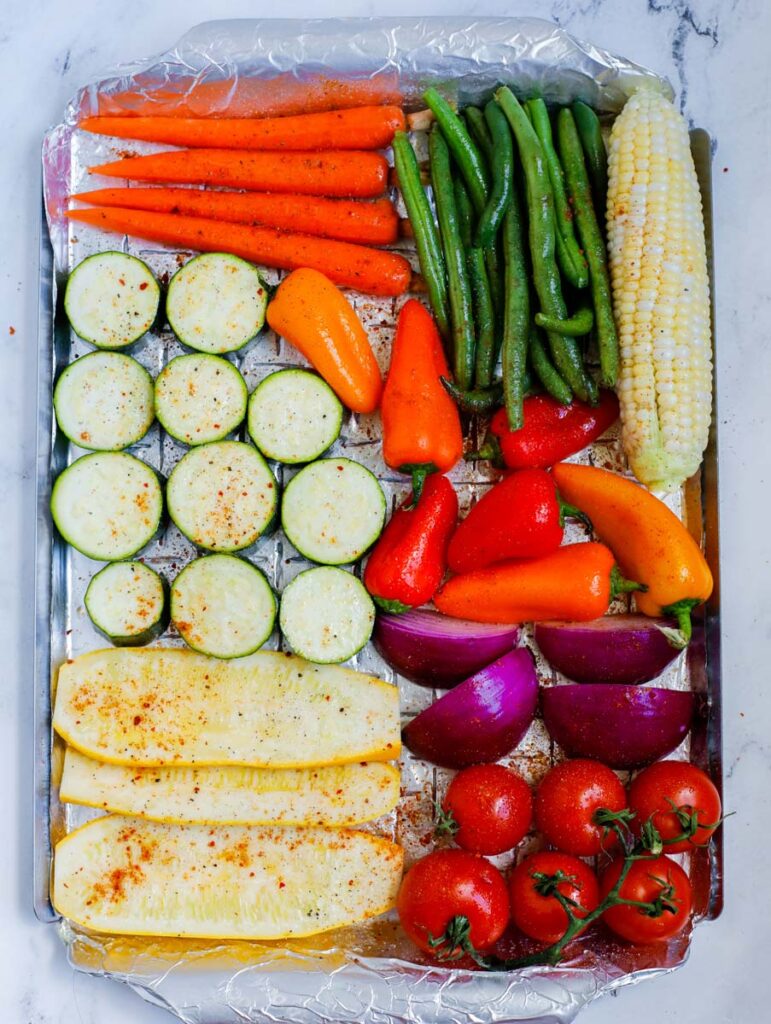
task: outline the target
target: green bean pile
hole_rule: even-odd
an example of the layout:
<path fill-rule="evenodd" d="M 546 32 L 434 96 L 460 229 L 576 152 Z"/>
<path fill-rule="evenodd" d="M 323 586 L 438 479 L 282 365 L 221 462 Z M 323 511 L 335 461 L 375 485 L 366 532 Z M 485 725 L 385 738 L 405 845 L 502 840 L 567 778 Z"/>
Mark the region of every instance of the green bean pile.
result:
<path fill-rule="evenodd" d="M 581 101 L 552 115 L 543 100 L 535 97 L 522 104 L 505 85 L 482 108 L 468 106 L 459 115 L 434 87 L 423 96 L 435 119 L 429 138 L 430 178 L 437 221 L 421 182 L 419 166 L 407 135 L 398 132 L 394 142 L 396 172 L 413 231 L 431 306 L 447 346 L 454 379 L 442 382 L 464 412 L 484 414 L 503 400 L 511 430 L 521 427 L 524 394 L 535 384 L 566 405 L 575 397 L 596 404 L 599 386 L 613 387 L 618 369 L 618 339 L 613 316 L 602 221 L 607 191 L 607 157 L 597 114 Z M 585 364 L 585 341 L 593 332 L 601 364 L 597 381 Z"/>

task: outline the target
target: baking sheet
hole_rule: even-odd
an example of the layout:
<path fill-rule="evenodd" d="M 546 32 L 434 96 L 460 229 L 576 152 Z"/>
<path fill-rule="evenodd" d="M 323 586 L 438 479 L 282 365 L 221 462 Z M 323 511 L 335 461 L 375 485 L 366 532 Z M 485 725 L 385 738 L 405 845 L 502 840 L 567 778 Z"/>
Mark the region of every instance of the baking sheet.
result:
<path fill-rule="evenodd" d="M 84 589 L 99 566 L 62 543 L 52 530 L 48 508 L 51 483 L 59 471 L 82 452 L 57 433 L 51 414 L 51 384 L 64 365 L 91 348 L 71 334 L 57 301 L 66 272 L 90 252 L 119 247 L 146 260 L 161 278 L 172 273 L 188 254 L 71 225 L 62 215 L 68 193 L 99 185 L 85 168 L 127 152 L 149 152 L 161 147 L 107 140 L 76 131 L 77 115 L 99 109 L 133 110 L 138 102 L 201 112 L 235 107 L 241 113 L 288 111 L 299 89 L 319 106 L 344 103 L 362 87 L 413 106 L 429 81 L 466 101 L 482 99 L 501 80 L 558 101 L 578 95 L 611 113 L 648 72 L 577 41 L 549 23 L 533 19 L 350 19 L 342 21 L 213 22 L 196 28 L 163 58 L 130 68 L 77 94 L 61 123 L 47 134 L 44 149 L 44 185 L 50 241 L 42 244 L 39 399 L 35 787 L 36 813 L 36 911 L 43 920 L 56 920 L 49 901 L 51 842 L 95 813 L 59 803 L 56 789 L 63 751 L 50 732 L 50 692 L 62 660 L 104 644 L 83 610 Z M 605 990 L 677 966 L 688 953 L 687 935 L 655 949 L 634 951 L 598 932 L 570 965 L 497 976 L 409 964 L 416 952 L 400 933 L 393 914 L 372 923 L 290 944 L 135 940 L 90 935 L 62 921 L 60 928 L 74 967 L 115 976 L 189 1021 L 273 1020 L 320 1021 L 571 1020 L 581 1006 Z M 693 759 L 720 776 L 718 586 L 689 651 L 664 677 L 664 685 L 694 689 L 701 695 L 699 720 L 690 741 Z M 452 774 L 404 754 L 401 808 L 371 826 L 405 844 L 408 862 L 431 849 L 433 804 Z M 706 551 L 717 580 L 717 467 L 713 435 L 701 477 L 669 501 L 699 539 L 706 520 Z M 333 451 L 353 457 L 377 473 L 392 505 L 407 491 L 407 480 L 382 464 L 375 417 L 350 416 Z M 246 352 L 232 355 L 251 388 L 281 365 L 304 365 L 296 352 L 267 330 Z M 259 542 L 245 554 L 265 571 L 279 590 L 308 564 L 280 534 Z M 698 853 L 692 866 L 699 918 L 716 916 L 722 904 L 721 847 L 717 844 L 710 855 Z M 400 300 L 378 300 L 351 293 L 384 369 Z M 537 720 L 510 762 L 535 782 L 559 754 Z M 399 679 L 369 646 L 350 664 L 398 683 L 405 720 L 432 701 L 432 692 Z M 143 556 L 170 579 L 196 552 L 172 524 Z M 155 425 L 133 452 L 167 475 L 185 450 Z M 152 332 L 134 354 L 154 375 L 182 349 L 167 328 Z M 452 473 L 463 507 L 489 486 L 489 471 L 464 463 Z M 695 131 L 692 140 L 709 218 L 709 139 Z M 586 459 L 621 469 L 618 440 L 612 435 L 595 444 Z M 556 674 L 541 662 L 542 682 L 557 682 Z M 274 465 L 280 484 L 293 472 Z M 517 853 L 520 857 L 538 841 L 531 837 Z M 172 632 L 159 643 L 181 645 Z M 277 632 L 267 646 L 282 646 Z"/>

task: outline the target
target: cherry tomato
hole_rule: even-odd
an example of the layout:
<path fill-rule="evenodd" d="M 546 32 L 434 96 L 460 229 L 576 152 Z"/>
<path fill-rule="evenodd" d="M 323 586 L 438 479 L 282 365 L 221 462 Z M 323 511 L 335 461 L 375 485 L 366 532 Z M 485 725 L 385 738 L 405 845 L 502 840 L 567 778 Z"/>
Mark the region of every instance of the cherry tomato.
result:
<path fill-rule="evenodd" d="M 467 920 L 466 940 L 477 952 L 489 949 L 503 934 L 510 917 L 508 891 L 501 873 L 485 859 L 459 849 L 435 851 L 416 863 L 404 876 L 397 899 L 397 909 L 402 926 L 409 937 L 419 948 L 442 959 L 456 959 L 468 951 L 451 922 L 459 916 Z"/>
<path fill-rule="evenodd" d="M 525 858 L 514 870 L 509 879 L 509 892 L 513 923 L 525 934 L 546 944 L 551 944 L 559 940 L 566 931 L 569 921 L 567 914 L 553 893 L 545 896 L 537 888 L 538 880 L 532 876 L 537 873 L 553 875 L 560 871 L 569 876 L 569 880 L 558 883 L 557 888 L 562 895 L 578 904 L 574 911 L 578 917 L 585 917 L 599 905 L 599 884 L 594 871 L 583 861 L 571 855 L 557 852 L 543 851 Z"/>
<path fill-rule="evenodd" d="M 553 767 L 546 775 L 538 787 L 535 800 L 535 824 L 550 844 L 565 852 L 580 856 L 594 856 L 604 849 L 612 849 L 617 843 L 616 837 L 595 823 L 594 816 L 599 809 L 623 810 L 627 803 L 623 785 L 611 769 L 598 762 L 586 759 L 576 759 L 563 762 Z"/>
<path fill-rule="evenodd" d="M 688 830 L 689 817 L 695 815 L 696 830 L 690 838 L 665 845 L 665 853 L 684 852 L 693 847 L 706 845 L 720 820 L 721 814 L 721 803 L 718 791 L 707 775 L 693 764 L 676 761 L 660 761 L 643 770 L 633 781 L 629 789 L 629 806 L 636 814 L 633 827 L 638 835 L 644 822 L 651 820 L 663 839 L 669 840 Z M 682 813 L 682 822 L 672 805 Z"/>
<path fill-rule="evenodd" d="M 665 856 L 634 861 L 618 893 L 624 899 L 652 903 L 660 898 L 668 909 L 660 909 L 656 915 L 635 906 L 619 905 L 610 908 L 603 915 L 603 920 L 612 931 L 630 942 L 646 944 L 669 938 L 681 932 L 688 922 L 692 907 L 691 886 L 687 875 L 676 862 Z M 620 876 L 623 860 L 616 857 L 603 873 L 600 880 L 601 895 L 603 900 Z"/>
<path fill-rule="evenodd" d="M 532 798 L 530 787 L 518 774 L 499 764 L 481 764 L 461 770 L 451 782 L 442 805 L 443 815 L 438 831 L 451 831 L 458 846 L 475 853 L 493 855 L 510 850 L 522 840 L 530 828 L 532 820 Z"/>

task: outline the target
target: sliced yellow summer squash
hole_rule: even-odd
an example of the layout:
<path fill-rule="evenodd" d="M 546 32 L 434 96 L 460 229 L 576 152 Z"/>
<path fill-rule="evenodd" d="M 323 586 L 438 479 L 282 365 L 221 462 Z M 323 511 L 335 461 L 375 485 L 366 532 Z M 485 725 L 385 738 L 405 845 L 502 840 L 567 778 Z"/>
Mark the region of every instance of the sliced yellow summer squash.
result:
<path fill-rule="evenodd" d="M 269 769 L 235 766 L 217 766 L 141 768 L 97 762 L 67 747 L 60 790 L 60 800 L 168 823 L 349 826 L 373 820 L 390 811 L 399 800 L 400 774 L 394 765 L 378 762 L 299 769 Z"/>
<path fill-rule="evenodd" d="M 315 828 L 251 828 L 243 826 L 170 825 L 114 815 L 96 819 L 59 841 L 55 850 L 53 902 L 59 914 L 91 930 L 120 934 L 237 939 L 275 939 L 310 935 L 376 916 L 393 907 L 402 872 L 403 853 L 399 846 L 383 838 L 356 831 Z"/>
<path fill-rule="evenodd" d="M 294 656 L 265 651 L 234 661 L 222 661 L 189 651 L 168 648 L 122 649 L 92 651 L 62 666 L 59 672 L 53 720 L 55 730 L 72 746 L 88 756 L 104 762 L 142 766 L 243 765 L 280 768 L 391 760 L 400 756 L 398 691 L 393 685 L 346 668 L 311 664 Z"/>

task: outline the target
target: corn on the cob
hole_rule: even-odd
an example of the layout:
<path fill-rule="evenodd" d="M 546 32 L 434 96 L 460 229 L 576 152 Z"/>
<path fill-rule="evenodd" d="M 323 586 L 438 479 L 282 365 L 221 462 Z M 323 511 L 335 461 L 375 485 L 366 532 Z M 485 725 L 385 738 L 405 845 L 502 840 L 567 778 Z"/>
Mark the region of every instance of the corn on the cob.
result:
<path fill-rule="evenodd" d="M 634 93 L 614 123 L 610 140 L 607 224 L 614 309 L 619 331 L 621 363 L 618 385 L 625 451 L 634 474 L 648 487 L 667 491 L 675 489 L 698 469 L 707 440 L 711 413 L 711 345 L 709 291 L 701 201 L 685 120 L 665 97 L 649 88 Z"/>

